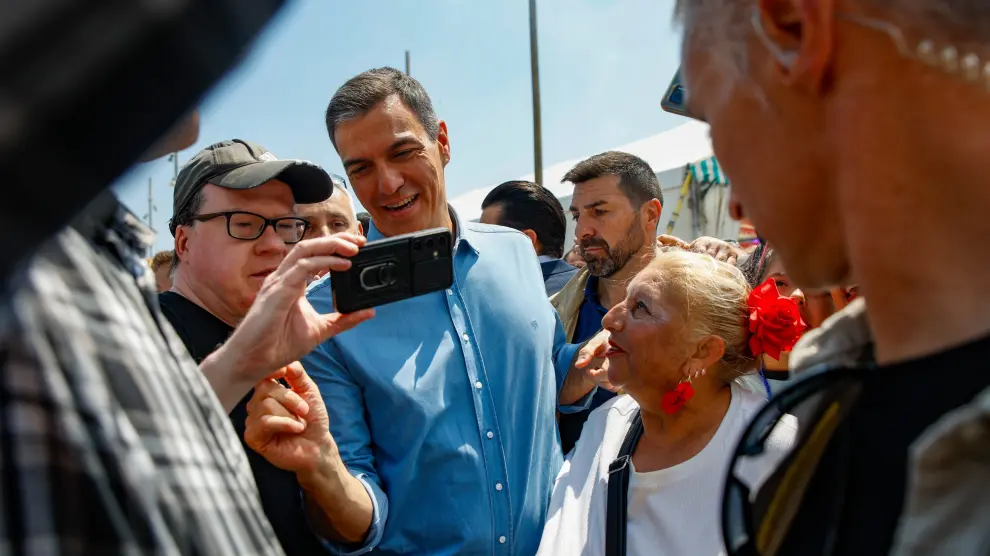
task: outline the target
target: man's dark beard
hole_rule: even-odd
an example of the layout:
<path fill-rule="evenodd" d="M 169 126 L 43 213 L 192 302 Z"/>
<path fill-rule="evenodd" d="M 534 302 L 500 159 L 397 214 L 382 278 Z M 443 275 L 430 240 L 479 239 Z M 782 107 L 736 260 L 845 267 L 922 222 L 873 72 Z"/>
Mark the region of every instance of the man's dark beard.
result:
<path fill-rule="evenodd" d="M 580 245 L 581 255 L 584 260 L 591 275 L 602 278 L 610 277 L 623 268 L 637 251 L 641 249 L 645 240 L 638 213 L 629 227 L 614 247 L 610 247 L 603 239 L 597 237 L 581 240 Z M 586 255 L 584 250 L 591 247 L 598 247 L 603 249 L 605 254 L 602 258 Z"/>

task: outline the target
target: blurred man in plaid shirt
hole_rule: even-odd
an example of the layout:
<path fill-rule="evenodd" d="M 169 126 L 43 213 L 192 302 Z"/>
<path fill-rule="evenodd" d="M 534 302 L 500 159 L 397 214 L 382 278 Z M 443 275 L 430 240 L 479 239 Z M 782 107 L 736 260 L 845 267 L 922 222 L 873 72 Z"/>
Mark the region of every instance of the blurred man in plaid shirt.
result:
<path fill-rule="evenodd" d="M 51 233 L 114 172 L 124 171 L 122 152 L 151 143 L 152 124 L 175 116 L 219 76 L 281 3 L 277 1 L 175 3 L 165 10 L 162 3 L 90 3 L 37 1 L 27 10 L 9 12 L 0 36 L 13 54 L 0 61 L 6 132 L 30 123 L 17 141 L 0 141 L 0 174 L 5 180 L 5 202 L 0 208 L 4 228 L 19 231 L 2 256 L 3 301 L 0 305 L 0 555 L 111 554 L 281 555 L 282 551 L 261 508 L 248 462 L 225 413 L 258 381 L 275 375 L 327 338 L 369 317 L 370 313 L 318 315 L 302 296 L 308 279 L 319 268 L 345 269 L 359 244 L 336 237 L 300 242 L 264 283 L 253 307 L 227 342 L 197 367 L 158 308 L 153 276 L 142 257 L 154 235 L 106 190 L 54 238 Z M 190 146 L 199 134 L 196 114 L 155 147 L 149 158 Z M 141 85 L 168 72 L 176 78 L 173 91 L 149 104 L 153 89 Z M 74 179 L 31 182 L 39 157 L 48 163 L 42 170 Z M 27 210 L 23 200 L 39 193 L 52 200 L 46 211 Z M 166 51 L 173 65 L 152 64 Z M 205 42 L 204 24 L 216 35 Z M 104 151 L 103 159 L 95 160 L 93 148 Z M 103 41 L 80 41 L 97 33 Z M 90 141 L 71 141 L 82 134 Z"/>

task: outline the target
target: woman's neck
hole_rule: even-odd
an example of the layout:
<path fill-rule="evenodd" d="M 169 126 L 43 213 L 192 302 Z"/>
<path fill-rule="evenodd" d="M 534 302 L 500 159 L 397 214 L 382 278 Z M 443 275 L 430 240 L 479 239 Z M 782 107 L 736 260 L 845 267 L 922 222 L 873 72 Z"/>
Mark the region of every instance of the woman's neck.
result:
<path fill-rule="evenodd" d="M 641 416 L 644 428 L 643 435 L 633 455 L 633 463 L 639 472 L 654 471 L 671 467 L 684 462 L 696 456 L 710 441 L 718 429 L 731 403 L 731 386 L 720 381 L 712 380 L 708 386 L 698 385 L 694 397 L 678 412 L 670 416 L 657 407 L 641 405 Z"/>

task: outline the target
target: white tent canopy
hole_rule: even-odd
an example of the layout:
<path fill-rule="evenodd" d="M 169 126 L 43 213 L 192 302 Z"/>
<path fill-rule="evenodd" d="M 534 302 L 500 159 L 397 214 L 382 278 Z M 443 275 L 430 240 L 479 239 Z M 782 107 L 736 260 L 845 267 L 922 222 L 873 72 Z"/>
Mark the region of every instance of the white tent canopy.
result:
<path fill-rule="evenodd" d="M 644 159 L 656 173 L 662 174 L 670 170 L 682 170 L 685 165 L 713 156 L 707 124 L 690 120 L 680 126 L 653 136 L 611 149 L 629 153 Z M 596 153 L 587 156 L 559 163 L 545 168 L 543 173 L 544 185 L 561 200 L 569 200 L 572 193 L 572 184 L 560 182 L 564 175 L 579 162 Z M 450 203 L 462 218 L 473 220 L 480 218 L 482 201 L 497 184 L 472 190 L 451 199 Z M 535 177 L 532 173 L 517 179 L 533 181 Z M 665 191 L 672 185 L 661 180 L 661 184 Z M 676 201 L 676 197 L 668 202 L 672 209 Z M 676 190 L 680 187 L 680 178 L 676 178 Z"/>

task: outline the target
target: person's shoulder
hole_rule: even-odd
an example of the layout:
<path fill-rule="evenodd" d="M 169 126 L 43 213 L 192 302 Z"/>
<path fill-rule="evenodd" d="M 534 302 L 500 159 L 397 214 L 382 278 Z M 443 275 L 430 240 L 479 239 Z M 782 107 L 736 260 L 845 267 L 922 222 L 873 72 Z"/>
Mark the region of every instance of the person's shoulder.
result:
<path fill-rule="evenodd" d="M 319 295 L 325 290 L 330 290 L 332 285 L 331 282 L 331 276 L 329 272 L 320 278 L 319 278 L 307 285 L 306 292 L 306 296 Z"/>
<path fill-rule="evenodd" d="M 199 320 L 203 317 L 204 310 L 197 305 L 180 294 L 173 291 L 166 291 L 158 294 L 158 302 L 161 313 L 172 325 L 177 331 L 184 329 Z"/>
<path fill-rule="evenodd" d="M 752 391 L 744 386 L 733 383 L 733 396 L 737 396 L 739 400 L 739 420 L 743 430 L 748 427 L 754 416 L 767 405 L 767 401 L 764 393 Z M 797 434 L 797 422 L 795 416 L 788 414 L 784 414 L 778 420 L 772 432 L 768 438 L 767 443 L 777 448 L 787 448 L 793 443 Z"/>
<path fill-rule="evenodd" d="M 332 313 L 334 309 L 333 290 L 331 280 L 331 276 L 329 273 L 311 283 L 307 287 L 305 294 L 307 299 L 318 313 L 325 314 Z"/>
<path fill-rule="evenodd" d="M 579 271 L 577 267 L 572 266 L 565 262 L 571 268 L 565 268 L 553 275 L 561 279 L 563 284 L 567 283 L 576 276 Z"/>
<path fill-rule="evenodd" d="M 765 391 L 762 387 L 762 381 L 759 384 L 760 389 L 757 389 L 757 384 L 748 384 L 742 381 L 749 377 L 744 377 L 744 379 L 740 379 L 731 383 L 732 392 L 732 396 L 738 399 L 738 406 L 742 414 L 747 420 L 761 409 L 766 404 L 767 400 Z"/>
<path fill-rule="evenodd" d="M 532 243 L 526 235 L 517 230 L 503 226 L 485 224 L 474 222 L 470 222 L 464 225 L 466 234 L 469 240 L 482 241 L 495 245 L 520 248 L 527 248 L 532 250 Z"/>
<path fill-rule="evenodd" d="M 159 304 L 163 311 L 175 311 L 184 304 L 185 298 L 179 294 L 173 291 L 165 291 L 157 294 Z"/>
<path fill-rule="evenodd" d="M 588 267 L 576 268 L 576 271 L 568 275 L 567 281 L 558 292 L 554 294 L 550 297 L 550 301 L 554 306 L 562 315 L 576 312 L 581 303 L 585 299 L 583 293 L 586 287 L 590 274 Z"/>
<path fill-rule="evenodd" d="M 628 430 L 639 409 L 639 404 L 628 395 L 618 395 L 607 401 L 591 412 L 582 429 L 580 437 L 574 449 L 574 457 L 587 461 L 594 459 L 610 462 L 618 452 Z M 593 454 L 600 454 L 601 458 L 593 458 Z"/>
<path fill-rule="evenodd" d="M 174 297 L 178 295 L 174 292 L 170 291 L 164 291 L 157 294 L 158 301 L 160 306 L 164 307 L 172 305 L 174 301 Z"/>
<path fill-rule="evenodd" d="M 791 351 L 789 362 L 792 375 L 803 373 L 826 363 L 832 367 L 846 366 L 851 367 L 862 367 L 866 363 L 873 363 L 873 339 L 869 324 L 865 298 L 858 298 L 823 322 L 821 326 L 804 334 Z"/>
<path fill-rule="evenodd" d="M 578 272 L 578 268 L 561 259 L 554 259 L 547 261 L 541 262 L 541 266 L 549 275 L 566 277 L 568 279 Z"/>
<path fill-rule="evenodd" d="M 610 399 L 591 412 L 588 419 L 588 424 L 593 421 L 600 422 L 606 429 L 610 430 L 614 428 L 625 428 L 631 423 L 639 409 L 639 405 L 631 396 L 619 394 Z"/>
<path fill-rule="evenodd" d="M 541 264 L 541 268 L 544 278 L 546 292 L 548 296 L 552 297 L 565 287 L 577 272 L 577 268 L 573 267 L 562 261 L 564 265 L 570 266 L 570 268 L 565 267 L 561 270 L 562 265 L 556 265 L 557 261 L 550 261 Z"/>
<path fill-rule="evenodd" d="M 515 229 L 504 226 L 480 223 L 481 222 L 468 222 L 464 224 L 464 229 L 474 233 L 491 234 L 518 235 L 526 236 Z"/>

